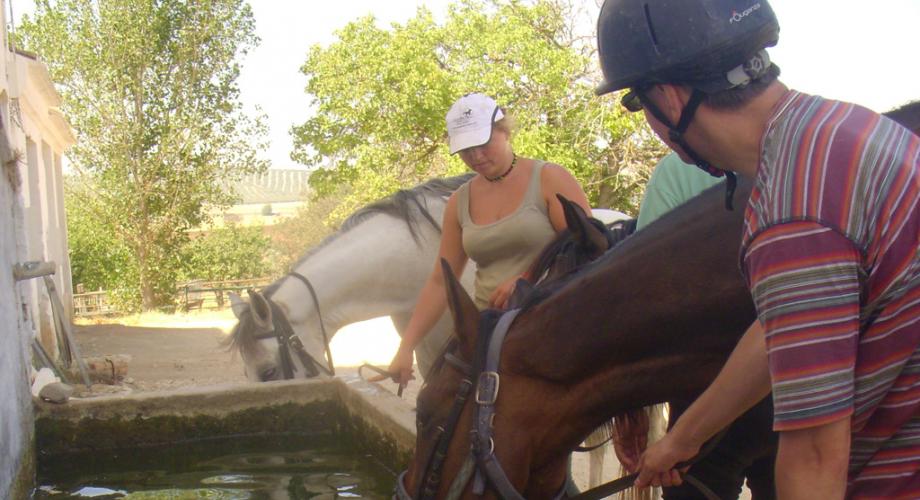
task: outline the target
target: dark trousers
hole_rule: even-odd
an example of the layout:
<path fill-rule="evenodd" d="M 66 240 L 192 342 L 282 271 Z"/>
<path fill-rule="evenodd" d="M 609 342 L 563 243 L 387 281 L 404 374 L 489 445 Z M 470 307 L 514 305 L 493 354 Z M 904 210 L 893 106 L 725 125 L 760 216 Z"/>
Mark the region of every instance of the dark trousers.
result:
<path fill-rule="evenodd" d="M 768 396 L 735 421 L 712 451 L 691 467 L 688 472 L 713 491 L 721 499 L 738 499 L 746 477 L 753 500 L 775 500 L 774 466 L 778 436 L 772 430 L 773 412 L 772 397 Z M 667 500 L 696 500 L 705 498 L 697 489 L 685 482 L 681 486 L 663 489 L 663 497 Z M 690 403 L 672 402 L 670 406 L 669 428 L 688 407 Z"/>

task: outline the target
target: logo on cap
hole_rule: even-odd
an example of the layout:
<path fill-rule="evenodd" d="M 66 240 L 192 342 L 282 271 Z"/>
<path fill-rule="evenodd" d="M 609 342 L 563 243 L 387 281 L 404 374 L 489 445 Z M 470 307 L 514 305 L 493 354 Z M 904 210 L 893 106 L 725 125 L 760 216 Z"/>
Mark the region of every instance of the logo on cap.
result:
<path fill-rule="evenodd" d="M 738 11 L 733 10 L 732 14 L 730 17 L 730 24 L 734 23 L 738 23 L 755 11 L 761 8 L 761 3 L 757 3 L 739 13 Z"/>

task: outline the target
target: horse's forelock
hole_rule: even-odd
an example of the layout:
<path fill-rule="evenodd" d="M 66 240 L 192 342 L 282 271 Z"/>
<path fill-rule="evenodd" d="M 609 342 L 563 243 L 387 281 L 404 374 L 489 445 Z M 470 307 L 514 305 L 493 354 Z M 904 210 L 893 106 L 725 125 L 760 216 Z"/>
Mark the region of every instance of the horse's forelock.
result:
<path fill-rule="evenodd" d="M 256 341 L 250 333 L 254 330 L 251 308 L 247 308 L 239 314 L 237 323 L 233 328 L 230 333 L 221 343 L 223 347 L 230 351 L 237 350 L 241 352 L 249 347 Z"/>

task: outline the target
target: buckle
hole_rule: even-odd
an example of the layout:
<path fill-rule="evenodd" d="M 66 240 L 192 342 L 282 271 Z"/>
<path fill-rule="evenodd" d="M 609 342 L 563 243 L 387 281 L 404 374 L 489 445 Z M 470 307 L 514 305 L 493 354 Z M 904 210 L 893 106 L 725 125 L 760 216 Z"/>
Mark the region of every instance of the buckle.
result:
<path fill-rule="evenodd" d="M 491 405 L 495 403 L 498 394 L 500 378 L 498 373 L 493 371 L 489 371 L 480 373 L 477 386 L 475 398 L 476 403 L 482 405 Z"/>

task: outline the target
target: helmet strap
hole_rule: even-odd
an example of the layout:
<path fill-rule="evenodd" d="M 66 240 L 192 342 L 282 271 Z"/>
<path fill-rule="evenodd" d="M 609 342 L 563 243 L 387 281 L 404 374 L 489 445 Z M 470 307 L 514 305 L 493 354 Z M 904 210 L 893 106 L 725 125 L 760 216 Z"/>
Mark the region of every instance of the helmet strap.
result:
<path fill-rule="evenodd" d="M 683 151 L 691 158 L 696 166 L 715 177 L 726 177 L 726 185 L 725 206 L 727 210 L 733 210 L 733 195 L 737 185 L 737 180 L 734 172 L 724 170 L 714 166 L 703 158 L 689 145 L 684 137 L 684 133 L 689 126 L 697 110 L 705 97 L 704 92 L 694 88 L 689 100 L 682 111 L 676 128 L 659 108 L 641 92 L 638 94 L 644 108 L 648 110 L 654 117 L 668 128 L 669 139 L 680 146 Z"/>

